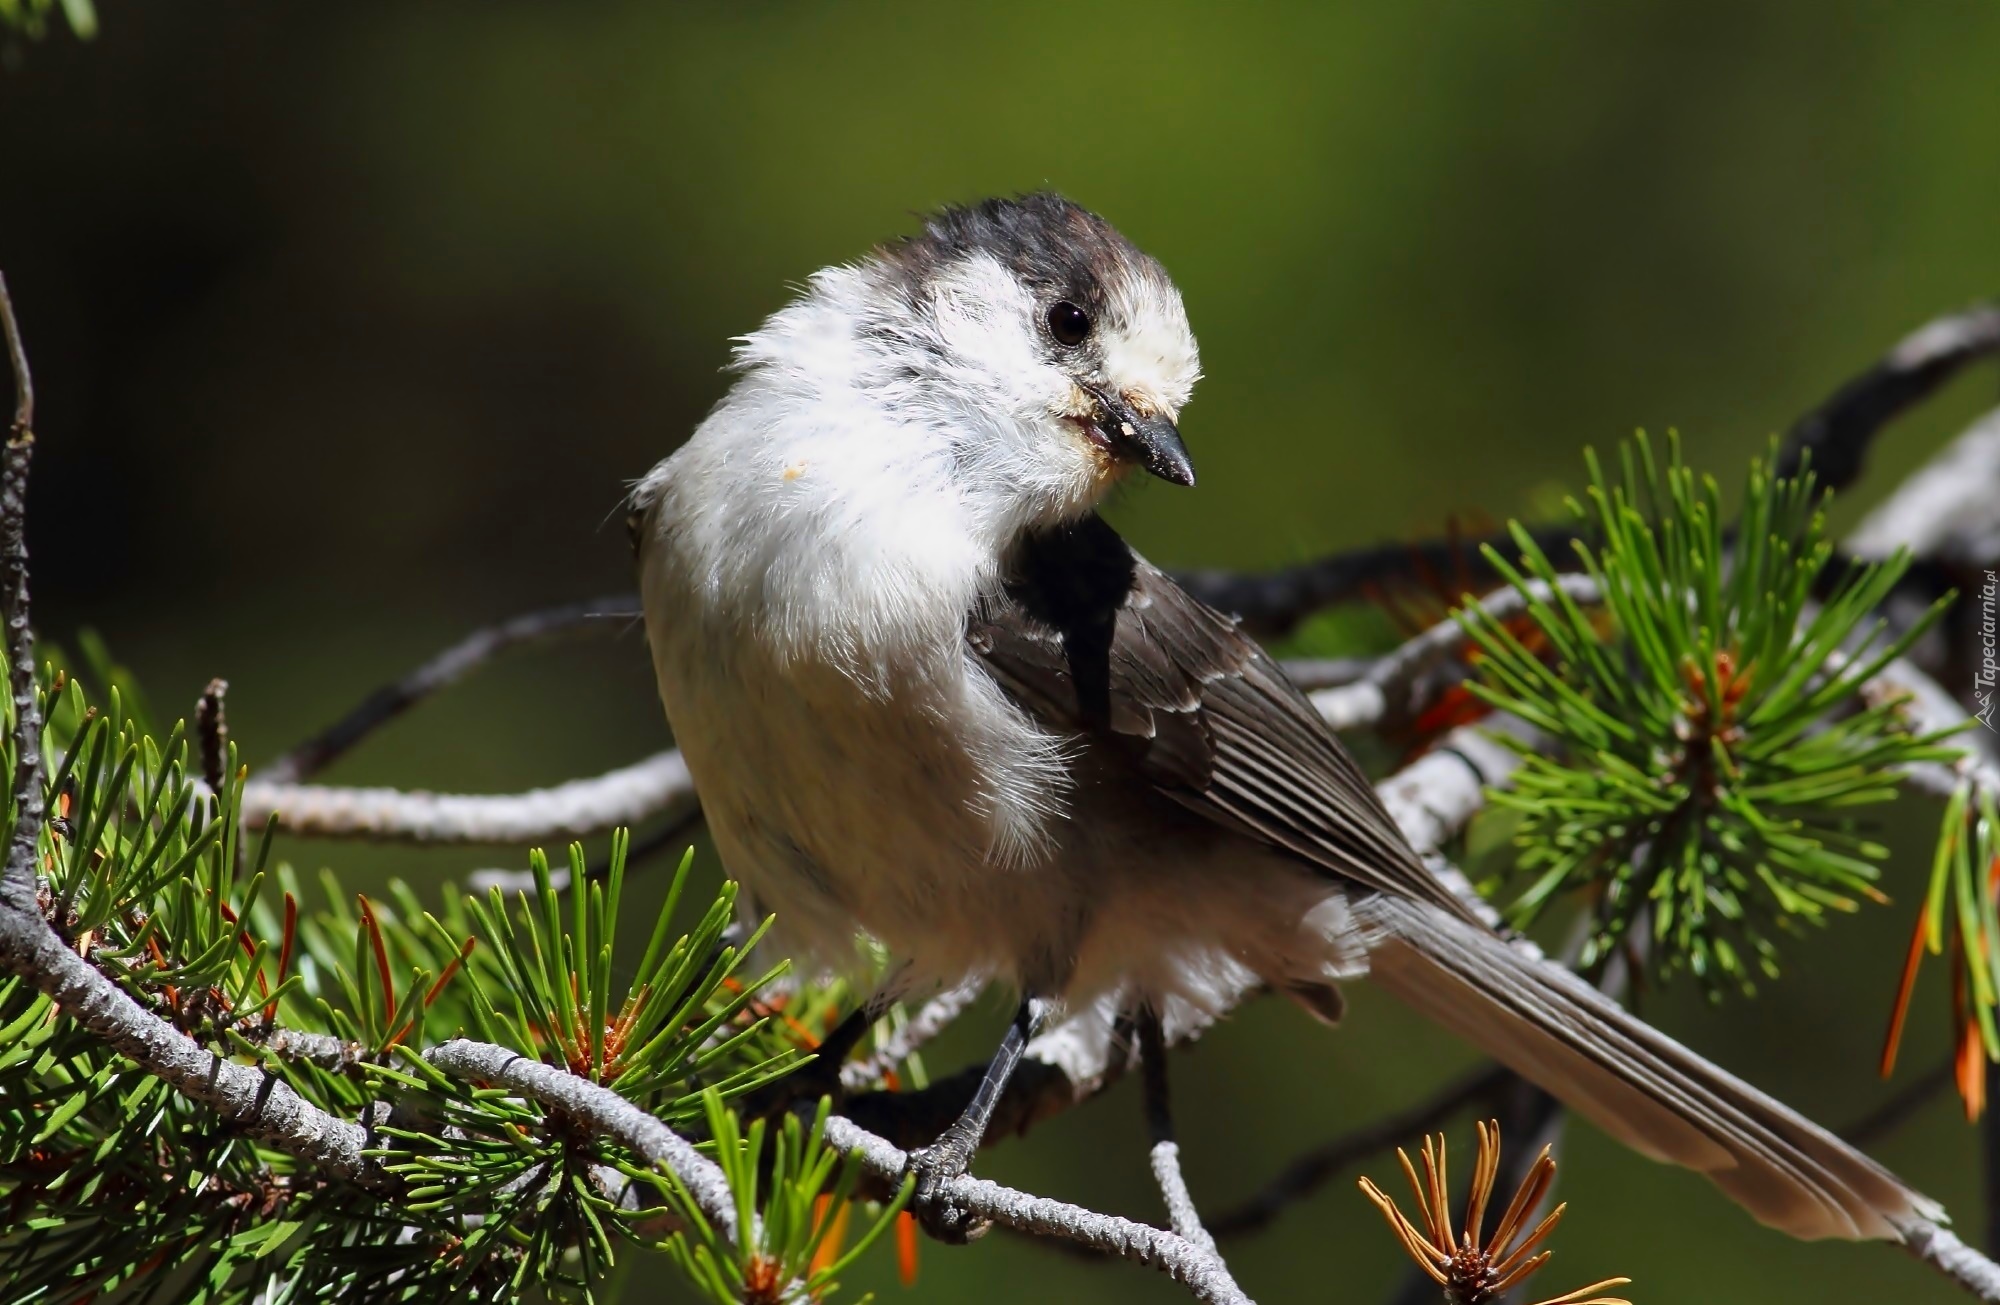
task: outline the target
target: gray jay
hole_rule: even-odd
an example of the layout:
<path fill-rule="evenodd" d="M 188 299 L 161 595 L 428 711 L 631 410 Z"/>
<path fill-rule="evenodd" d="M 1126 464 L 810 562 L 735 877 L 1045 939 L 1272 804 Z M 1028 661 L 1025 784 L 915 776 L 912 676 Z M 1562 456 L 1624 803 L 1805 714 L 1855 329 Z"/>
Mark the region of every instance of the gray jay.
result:
<path fill-rule="evenodd" d="M 633 501 L 646 624 L 662 698 L 726 869 L 776 915 L 785 945 L 808 964 L 855 970 L 862 935 L 894 957 L 905 989 L 985 975 L 1023 994 L 1023 1006 L 966 1114 L 916 1160 L 919 1210 L 934 1229 L 963 1229 L 936 1192 L 970 1162 L 1001 1089 L 1040 1019 L 1108 1001 L 1139 1014 L 1212 1001 L 1221 975 L 1246 972 L 1322 1014 L 1337 1014 L 1336 983 L 1364 976 L 1551 1092 L 1640 1153 L 1701 1171 L 1761 1221 L 1799 1237 L 1888 1238 L 1938 1208 L 1850 1146 L 1642 1022 L 1565 971 L 1494 931 L 1413 853 L 1344 748 L 1260 646 L 1130 550 L 1094 509 L 1134 469 L 1186 487 L 1195 474 L 1175 424 L 1200 372 L 1180 294 L 1161 266 L 1093 214 L 1051 194 L 944 210 L 917 235 L 813 276 L 796 298 L 740 343 L 735 384 L 688 442 L 638 483 Z"/>

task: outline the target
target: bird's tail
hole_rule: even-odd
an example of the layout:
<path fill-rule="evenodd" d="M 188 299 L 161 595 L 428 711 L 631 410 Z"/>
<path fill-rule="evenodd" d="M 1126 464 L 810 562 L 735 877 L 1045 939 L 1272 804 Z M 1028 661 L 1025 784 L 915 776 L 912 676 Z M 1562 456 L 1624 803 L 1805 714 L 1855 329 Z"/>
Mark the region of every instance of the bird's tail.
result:
<path fill-rule="evenodd" d="M 1902 1240 L 1914 1224 L 1942 1222 L 1943 1210 L 1847 1143 L 1647 1025 L 1574 975 L 1516 944 L 1420 903 L 1377 897 L 1356 906 L 1357 919 L 1372 936 L 1370 978 L 1409 1005 L 1548 1091 L 1616 1138 L 1648 1157 L 1699 1170 L 1761 1222 L 1798 1237 Z"/>

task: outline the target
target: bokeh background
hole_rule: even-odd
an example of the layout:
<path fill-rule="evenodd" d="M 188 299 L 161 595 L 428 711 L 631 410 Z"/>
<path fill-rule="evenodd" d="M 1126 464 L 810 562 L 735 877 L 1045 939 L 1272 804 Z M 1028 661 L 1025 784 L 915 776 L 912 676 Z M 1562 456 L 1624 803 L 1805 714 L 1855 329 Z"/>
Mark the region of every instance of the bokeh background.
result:
<path fill-rule="evenodd" d="M 1008 4 L 146 5 L 110 0 L 90 44 L 61 33 L 0 52 L 0 255 L 28 333 L 42 397 L 32 536 L 47 635 L 98 629 L 170 718 L 218 673 L 248 758 L 270 757 L 466 628 L 527 607 L 628 588 L 620 489 L 675 445 L 723 390 L 729 337 L 753 327 L 811 269 L 855 255 L 938 203 L 1052 185 L 1108 215 L 1177 275 L 1203 345 L 1207 376 L 1184 420 L 1202 488 L 1136 491 L 1113 516 L 1159 562 L 1247 568 L 1534 511 L 1578 475 L 1582 446 L 1675 425 L 1697 461 L 1733 481 L 1767 437 L 1925 318 L 2000 289 L 2000 7 L 1987 0 L 1851 3 Z M 1950 1301 L 1954 1293 L 1887 1248 L 1795 1245 L 1754 1225 L 1696 1179 L 1636 1160 L 1577 1124 L 1562 1161 L 1571 1210 L 1544 1293 L 1626 1272 L 1636 1301 Z M 1410 1101 L 1468 1061 L 1447 1041 L 1364 992 L 1337 1037 L 1270 1003 L 1250 1009 L 1176 1064 L 1193 1189 L 1215 1209 L 1250 1191 L 1299 1147 Z M 666 740 L 637 630 L 511 660 L 373 739 L 329 778 L 501 792 L 609 768 Z M 1788 976 L 1758 1001 L 1708 1007 L 1688 990 L 1650 994 L 1655 1019 L 1821 1120 L 1842 1123 L 1885 1095 L 1872 1073 L 1932 812 L 1913 811 L 1888 883 L 1899 899 L 1801 943 Z M 1403 1270 L 1387 1232 L 1344 1178 L 1231 1254 L 1246 1289 L 1271 1301 L 1383 1301 Z M 1151 1218 L 1138 1104 L 1129 1086 L 981 1159 L 992 1177 Z M 1175 1301 L 1179 1289 L 1139 1268 L 1093 1266 L 999 1235 L 963 1251 L 928 1250 L 916 1299 Z M 1980 1228 L 1976 1136 L 1942 1101 L 1879 1148 L 1884 1159 Z M 1885 438 L 1845 520 L 1992 400 L 1991 372 L 1957 385 Z M 294 844 L 289 855 L 369 883 L 399 872 L 431 891 L 473 866 L 519 864 L 520 848 L 429 852 Z M 1921 993 L 1905 1074 L 1943 1056 L 1943 994 L 1935 977 Z M 631 1301 L 683 1299 L 659 1262 L 637 1263 Z M 960 1029 L 932 1059 L 946 1067 L 978 1056 L 986 1029 Z M 906 1299 L 885 1255 L 857 1283 Z"/>

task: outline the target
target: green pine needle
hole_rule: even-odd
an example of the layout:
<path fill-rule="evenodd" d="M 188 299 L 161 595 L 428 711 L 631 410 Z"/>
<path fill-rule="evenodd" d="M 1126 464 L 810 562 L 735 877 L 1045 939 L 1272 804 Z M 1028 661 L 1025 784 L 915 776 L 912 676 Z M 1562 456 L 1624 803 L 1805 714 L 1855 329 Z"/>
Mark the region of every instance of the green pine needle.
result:
<path fill-rule="evenodd" d="M 566 902 L 536 853 L 537 891 L 513 904 L 447 895 L 434 915 L 405 884 L 359 900 L 327 870 L 310 886 L 274 854 L 273 829 L 241 829 L 241 770 L 232 752 L 222 793 L 200 788 L 185 726 L 154 736 L 128 676 L 88 639 L 85 676 L 103 695 L 94 707 L 72 674 L 43 676 L 48 822 L 41 839 L 41 892 L 56 931 L 146 1007 L 223 1057 L 252 1058 L 314 1106 L 351 1121 L 386 1103 L 370 1155 L 403 1186 L 389 1197 L 330 1181 L 294 1156 L 255 1143 L 124 1059 L 17 977 L 0 980 L 0 1241 L 0 1304 L 102 1297 L 241 1305 L 267 1301 L 604 1300 L 617 1256 L 658 1247 L 675 1198 L 638 1158 L 504 1091 L 445 1077 L 418 1054 L 425 1045 L 463 1032 L 575 1070 L 698 1137 L 717 1124 L 721 1102 L 763 1086 L 804 1060 L 791 1038 L 760 1013 L 759 991 L 784 968 L 745 972 L 745 954 L 763 933 L 725 947 L 736 891 L 725 883 L 684 935 L 673 924 L 692 872 L 684 857 L 636 970 L 613 952 L 630 840 L 616 833 L 607 878 L 592 883 L 578 846 Z M 815 1199 L 853 1195 L 849 1167 L 791 1120 L 771 1133 L 776 1169 L 732 1168 L 742 1200 L 761 1209 L 766 1248 L 825 1295 L 834 1274 L 873 1238 L 809 1268 L 827 1227 Z M 276 1053 L 270 1041 L 277 1029 L 331 1036 L 351 1046 L 330 1066 Z M 839 986 L 798 988 L 791 1010 L 813 1020 L 839 1001 Z M 13 733 L 0 737 L 0 808 L 12 820 Z"/>
<path fill-rule="evenodd" d="M 1528 619 L 1508 625 L 1469 605 L 1457 615 L 1479 652 L 1476 695 L 1554 738 L 1553 754 L 1509 740 L 1522 758 L 1511 789 L 1492 793 L 1494 804 L 1519 812 L 1517 888 L 1505 910 L 1522 927 L 1569 893 L 1585 893 L 1596 922 L 1581 959 L 1591 968 L 1643 930 L 1661 974 L 1689 971 L 1713 993 L 1779 974 L 1777 936 L 1873 897 L 1882 847 L 1858 836 L 1850 811 L 1893 796 L 1902 766 L 1956 756 L 1939 735 L 1911 736 L 1892 705 L 1827 718 L 1931 626 L 1950 596 L 1897 638 L 1885 641 L 1876 611 L 1907 567 L 1907 556 L 1851 567 L 1828 589 L 1821 579 L 1834 554 L 1811 469 L 1786 479 L 1753 462 L 1734 533 L 1727 529 L 1716 482 L 1687 468 L 1672 435 L 1663 467 L 1644 434 L 1620 448 L 1615 479 L 1591 453 L 1585 501 L 1569 500 L 1580 531 L 1575 555 L 1600 592 L 1602 608 L 1586 611 L 1555 587 L 1557 567 L 1517 524 L 1518 566 L 1489 548 L 1488 561 L 1525 597 Z M 1538 580 L 1555 591 L 1546 601 L 1534 591 Z"/>

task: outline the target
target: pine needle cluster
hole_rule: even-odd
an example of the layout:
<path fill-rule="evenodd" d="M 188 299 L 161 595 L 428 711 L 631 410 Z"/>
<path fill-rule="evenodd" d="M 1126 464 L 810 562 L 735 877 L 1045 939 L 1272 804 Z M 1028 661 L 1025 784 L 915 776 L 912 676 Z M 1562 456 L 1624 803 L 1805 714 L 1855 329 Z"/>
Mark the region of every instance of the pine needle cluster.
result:
<path fill-rule="evenodd" d="M 758 937 L 730 938 L 736 889 L 725 882 L 685 934 L 673 926 L 691 871 L 684 857 L 638 964 L 613 954 L 628 845 L 621 832 L 599 877 L 572 846 L 566 903 L 537 852 L 533 893 L 472 899 L 448 893 L 434 913 L 401 883 L 379 900 L 347 894 L 329 872 L 311 890 L 273 854 L 271 830 L 245 832 L 238 811 L 243 772 L 230 750 L 218 787 L 203 782 L 183 724 L 156 740 L 132 696 L 105 667 L 106 703 L 93 707 L 76 677 L 51 674 L 42 695 L 51 815 L 41 843 L 40 903 L 60 938 L 154 1014 L 219 1056 L 257 1065 L 319 1109 L 368 1126 L 372 1182 L 338 1179 L 247 1135 L 136 1066 L 18 977 L 0 982 L 0 1302 L 118 1298 L 212 1303 L 323 1300 L 598 1299 L 619 1257 L 662 1250 L 714 1301 L 826 1299 L 837 1274 L 888 1225 L 896 1206 L 870 1206 L 852 1252 L 839 1250 L 857 1175 L 809 1123 L 739 1125 L 729 1105 L 805 1061 L 797 1031 L 772 1013 L 771 988 L 784 966 L 748 973 L 744 955 Z M 439 1073 L 422 1050 L 457 1034 L 498 1044 L 606 1087 L 704 1144 L 729 1174 L 757 1234 L 726 1248 L 670 1176 L 614 1143 L 511 1091 Z"/>
<path fill-rule="evenodd" d="M 1511 789 L 1493 793 L 1494 804 L 1518 812 L 1519 882 L 1507 909 L 1525 926 L 1566 893 L 1584 893 L 1595 920 L 1582 965 L 1595 966 L 1636 933 L 1647 938 L 1661 972 L 1688 971 L 1713 992 L 1779 974 L 1778 935 L 1881 896 L 1874 885 L 1887 850 L 1854 821 L 1855 810 L 1893 798 L 1905 766 L 1958 756 L 1938 735 L 1911 734 L 1894 702 L 1860 705 L 1858 691 L 1926 631 L 1950 598 L 1892 638 L 1876 613 L 1907 567 L 1907 556 L 1835 567 L 1821 496 L 1809 467 L 1784 478 L 1753 462 L 1733 528 L 1714 478 L 1695 475 L 1671 440 L 1664 467 L 1643 435 L 1621 449 L 1615 478 L 1590 454 L 1586 498 L 1567 502 L 1578 528 L 1575 556 L 1598 590 L 1602 606 L 1586 607 L 1558 587 L 1558 568 L 1528 532 L 1515 525 L 1518 565 L 1488 548 L 1488 560 L 1523 597 L 1539 637 L 1534 647 L 1474 605 L 1459 616 L 1480 654 L 1475 694 L 1541 733 L 1542 747 L 1512 740 L 1522 759 Z"/>

